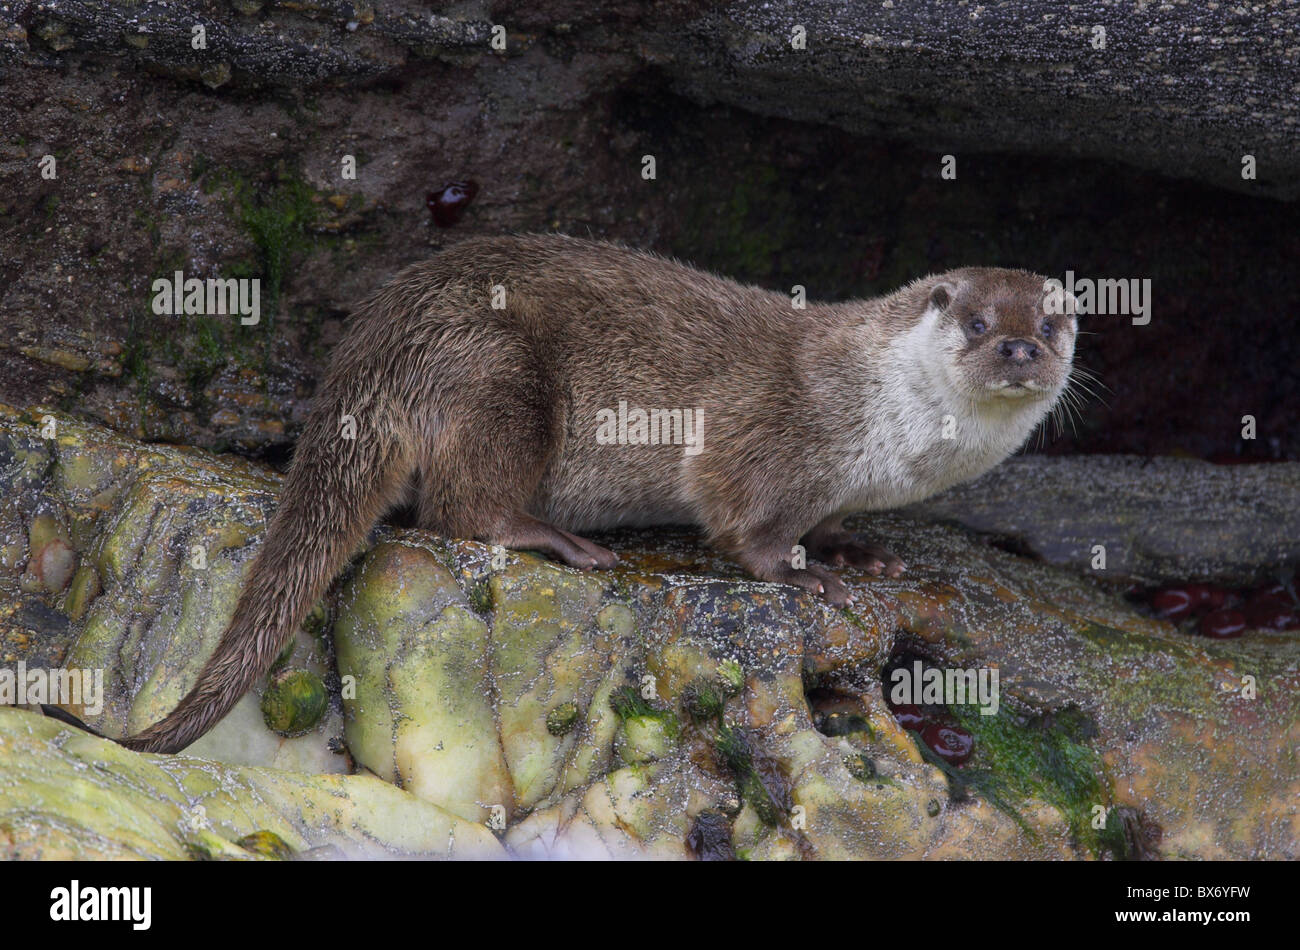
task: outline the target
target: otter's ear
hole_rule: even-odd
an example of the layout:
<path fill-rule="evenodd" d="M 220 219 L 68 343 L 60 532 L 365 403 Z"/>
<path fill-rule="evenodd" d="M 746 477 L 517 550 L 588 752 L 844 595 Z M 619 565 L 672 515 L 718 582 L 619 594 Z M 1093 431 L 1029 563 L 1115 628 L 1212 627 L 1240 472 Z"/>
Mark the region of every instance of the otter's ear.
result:
<path fill-rule="evenodd" d="M 937 284 L 932 288 L 929 297 L 929 306 L 942 312 L 947 310 L 957 293 L 957 288 L 955 284 L 945 281 Z"/>

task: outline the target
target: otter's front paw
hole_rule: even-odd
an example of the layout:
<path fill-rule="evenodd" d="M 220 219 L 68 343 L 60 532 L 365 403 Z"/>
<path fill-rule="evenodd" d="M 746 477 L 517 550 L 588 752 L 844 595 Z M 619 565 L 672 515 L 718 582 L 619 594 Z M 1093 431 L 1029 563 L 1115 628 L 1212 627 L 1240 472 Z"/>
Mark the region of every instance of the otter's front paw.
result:
<path fill-rule="evenodd" d="M 907 565 L 887 548 L 881 545 L 865 542 L 846 532 L 808 545 L 808 553 L 813 557 L 833 567 L 851 566 L 863 569 L 873 575 L 882 575 L 893 578 L 900 576 L 906 569 Z"/>

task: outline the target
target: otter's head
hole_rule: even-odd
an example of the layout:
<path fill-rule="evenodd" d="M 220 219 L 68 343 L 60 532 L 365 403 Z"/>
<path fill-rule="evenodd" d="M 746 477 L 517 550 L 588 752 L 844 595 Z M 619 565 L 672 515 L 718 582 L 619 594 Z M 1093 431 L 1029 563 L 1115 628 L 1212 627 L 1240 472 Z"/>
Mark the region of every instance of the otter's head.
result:
<path fill-rule="evenodd" d="M 1040 405 L 1045 412 L 1069 383 L 1077 329 L 1074 301 L 1069 294 L 1048 295 L 1044 278 L 1022 271 L 988 268 L 970 268 L 942 275 L 930 290 L 926 315 L 936 342 L 950 358 L 945 361 L 946 384 L 954 391 L 987 408 Z"/>

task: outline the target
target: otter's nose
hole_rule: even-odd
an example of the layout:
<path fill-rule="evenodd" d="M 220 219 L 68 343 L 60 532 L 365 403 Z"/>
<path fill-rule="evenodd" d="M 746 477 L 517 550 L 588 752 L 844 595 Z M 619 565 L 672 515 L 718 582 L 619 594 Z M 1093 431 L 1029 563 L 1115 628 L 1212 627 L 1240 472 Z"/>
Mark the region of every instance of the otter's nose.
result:
<path fill-rule="evenodd" d="M 1037 346 L 1031 341 L 1023 339 L 1007 339 L 1000 344 L 999 351 L 1002 356 L 1018 365 L 1022 365 L 1035 360 L 1039 352 Z"/>

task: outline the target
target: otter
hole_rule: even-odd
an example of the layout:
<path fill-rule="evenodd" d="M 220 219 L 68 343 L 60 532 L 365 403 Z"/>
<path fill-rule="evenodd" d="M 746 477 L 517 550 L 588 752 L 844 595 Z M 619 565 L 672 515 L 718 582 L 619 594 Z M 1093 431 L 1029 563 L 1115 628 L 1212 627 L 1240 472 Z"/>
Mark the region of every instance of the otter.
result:
<path fill-rule="evenodd" d="M 973 267 L 926 277 L 882 298 L 796 307 L 788 295 L 736 283 L 646 252 L 558 235 L 472 238 L 401 272 L 356 310 L 316 395 L 267 531 L 231 620 L 193 687 L 165 719 L 120 743 L 138 751 L 177 752 L 212 728 L 265 671 L 383 513 L 410 504 L 419 526 L 439 534 L 543 552 L 579 570 L 610 569 L 618 557 L 579 533 L 628 526 L 691 522 L 756 578 L 803 588 L 840 607 L 853 595 L 832 569 L 845 565 L 895 577 L 906 567 L 892 552 L 844 530 L 845 515 L 906 505 L 986 472 L 1021 446 L 1058 401 L 1069 382 L 1076 332 L 1073 308 L 1045 306 L 1044 279 L 1024 271 Z M 635 419 L 638 438 L 596 438 L 617 412 Z M 645 413 L 653 408 L 669 438 L 644 439 Z M 676 438 L 682 416 L 697 430 L 693 446 Z"/>

